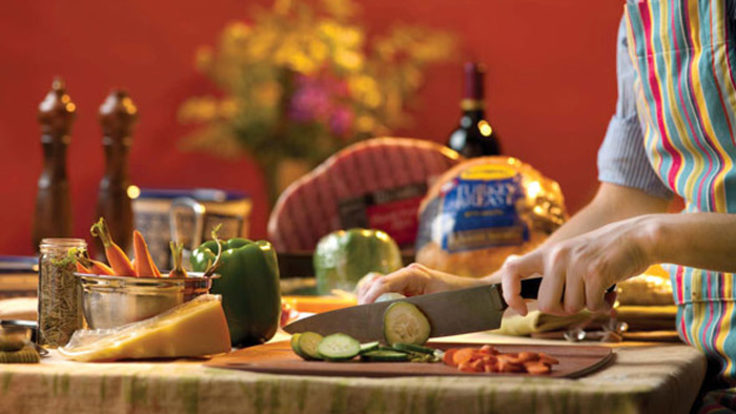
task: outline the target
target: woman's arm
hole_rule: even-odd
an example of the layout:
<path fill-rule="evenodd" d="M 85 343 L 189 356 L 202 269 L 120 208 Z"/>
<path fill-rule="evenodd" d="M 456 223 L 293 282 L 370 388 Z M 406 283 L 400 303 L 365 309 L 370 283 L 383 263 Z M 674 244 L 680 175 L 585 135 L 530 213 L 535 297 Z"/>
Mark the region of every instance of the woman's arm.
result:
<path fill-rule="evenodd" d="M 544 242 L 543 246 L 559 242 L 596 229 L 610 223 L 641 215 L 665 212 L 670 200 L 653 196 L 640 190 L 608 183 L 601 183 L 594 199 L 554 233 Z"/>
<path fill-rule="evenodd" d="M 736 215 L 723 213 L 691 213 L 689 214 L 662 214 L 645 217 L 645 226 L 650 228 L 653 233 L 651 240 L 651 262 L 656 263 L 671 263 L 679 265 L 722 272 L 736 272 Z"/>

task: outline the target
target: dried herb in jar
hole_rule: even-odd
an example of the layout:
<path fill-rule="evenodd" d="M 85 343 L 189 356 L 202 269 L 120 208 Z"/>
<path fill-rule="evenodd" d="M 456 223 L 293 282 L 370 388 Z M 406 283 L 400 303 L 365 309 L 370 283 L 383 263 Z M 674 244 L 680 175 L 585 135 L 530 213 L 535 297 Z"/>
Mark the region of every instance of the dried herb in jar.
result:
<path fill-rule="evenodd" d="M 39 344 L 49 347 L 56 347 L 66 345 L 74 331 L 83 327 L 83 322 L 81 289 L 74 273 L 76 269 L 76 259 L 75 252 L 86 249 L 86 243 L 81 239 L 43 239 L 40 246 L 39 286 L 38 291 L 38 322 L 39 326 L 38 339 Z"/>

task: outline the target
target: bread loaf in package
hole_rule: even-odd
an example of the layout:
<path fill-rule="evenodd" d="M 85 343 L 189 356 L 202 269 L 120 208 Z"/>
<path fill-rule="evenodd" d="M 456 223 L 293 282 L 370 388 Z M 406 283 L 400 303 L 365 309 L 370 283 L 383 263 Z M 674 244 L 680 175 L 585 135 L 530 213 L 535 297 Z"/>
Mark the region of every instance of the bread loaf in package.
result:
<path fill-rule="evenodd" d="M 563 196 L 558 183 L 545 177 L 532 167 L 514 158 L 497 156 L 477 158 L 460 163 L 442 175 L 430 189 L 420 205 L 419 216 L 419 228 L 416 244 L 416 261 L 429 267 L 451 273 L 473 277 L 482 277 L 498 269 L 509 255 L 523 254 L 543 242 L 549 234 L 561 225 L 567 218 Z"/>

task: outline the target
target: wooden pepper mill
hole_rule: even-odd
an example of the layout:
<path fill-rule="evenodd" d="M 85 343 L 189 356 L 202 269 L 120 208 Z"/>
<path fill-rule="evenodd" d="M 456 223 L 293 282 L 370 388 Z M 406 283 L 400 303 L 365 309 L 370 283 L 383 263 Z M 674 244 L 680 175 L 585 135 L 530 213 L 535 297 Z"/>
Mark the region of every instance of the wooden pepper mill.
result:
<path fill-rule="evenodd" d="M 38 188 L 32 232 L 32 241 L 34 250 L 38 251 L 40 240 L 47 237 L 71 237 L 73 229 L 71 203 L 66 164 L 66 158 L 67 148 L 71 140 L 69 133 L 75 117 L 76 106 L 66 92 L 64 82 L 58 78 L 53 81 L 51 89 L 39 106 L 38 119 L 41 129 L 41 140 L 43 151 L 43 169 L 38 182 Z"/>
<path fill-rule="evenodd" d="M 137 109 L 132 100 L 124 90 L 113 90 L 100 107 L 100 122 L 103 134 L 103 144 L 105 159 L 105 171 L 99 187 L 97 210 L 97 215 L 105 218 L 114 241 L 125 251 L 130 251 L 133 225 L 133 216 L 131 200 L 128 194 L 129 181 L 127 161 L 132 139 L 132 131 L 137 118 Z M 97 239 L 98 247 L 97 251 L 99 256 L 103 255 L 102 243 Z"/>

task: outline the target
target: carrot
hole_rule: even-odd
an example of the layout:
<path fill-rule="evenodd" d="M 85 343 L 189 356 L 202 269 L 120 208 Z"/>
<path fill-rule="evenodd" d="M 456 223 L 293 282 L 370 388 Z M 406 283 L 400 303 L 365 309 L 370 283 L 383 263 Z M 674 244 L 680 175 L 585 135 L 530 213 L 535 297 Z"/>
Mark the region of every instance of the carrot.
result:
<path fill-rule="evenodd" d="M 136 274 L 140 277 L 146 276 L 147 277 L 160 277 L 162 276 L 155 264 L 151 256 L 145 240 L 139 231 L 135 230 L 133 234 L 135 261 L 134 267 Z"/>
<path fill-rule="evenodd" d="M 91 274 L 91 270 L 82 265 L 78 260 L 76 263 L 76 268 L 78 273 L 80 273 Z"/>
<path fill-rule="evenodd" d="M 525 351 L 526 352 L 520 352 L 518 355 L 518 359 L 523 363 L 525 363 L 531 361 L 536 361 L 539 359 L 539 355 L 537 353 Z"/>
<path fill-rule="evenodd" d="M 170 241 L 170 247 L 172 255 L 172 259 L 174 267 L 166 277 L 173 278 L 186 278 L 188 275 L 182 264 L 183 260 L 183 244 L 179 242 Z"/>
<path fill-rule="evenodd" d="M 74 253 L 76 260 L 77 268 L 80 273 L 85 273 L 99 275 L 114 275 L 113 270 L 105 264 L 101 262 L 91 259 L 88 257 L 85 251 L 77 250 Z M 79 271 L 80 267 L 86 270 L 84 272 L 80 270 Z"/>
<path fill-rule="evenodd" d="M 456 366 L 460 366 L 462 364 L 468 363 L 472 361 L 475 356 L 476 350 L 472 348 L 462 348 L 454 353 L 453 357 L 453 361 Z"/>
<path fill-rule="evenodd" d="M 106 257 L 114 273 L 119 276 L 137 276 L 135 270 L 131 264 L 129 259 L 125 253 L 112 239 L 103 217 L 101 217 L 97 223 L 93 224 L 90 230 L 91 234 L 95 237 L 99 237 L 104 245 Z"/>
<path fill-rule="evenodd" d="M 455 367 L 457 366 L 454 362 L 453 357 L 455 353 L 460 349 L 456 348 L 450 348 L 445 351 L 443 356 L 443 360 L 444 364 Z"/>
<path fill-rule="evenodd" d="M 550 366 L 541 362 L 528 362 L 524 364 L 526 371 L 533 375 L 545 374 L 550 372 Z"/>

